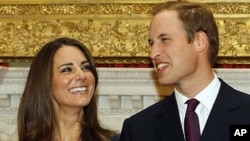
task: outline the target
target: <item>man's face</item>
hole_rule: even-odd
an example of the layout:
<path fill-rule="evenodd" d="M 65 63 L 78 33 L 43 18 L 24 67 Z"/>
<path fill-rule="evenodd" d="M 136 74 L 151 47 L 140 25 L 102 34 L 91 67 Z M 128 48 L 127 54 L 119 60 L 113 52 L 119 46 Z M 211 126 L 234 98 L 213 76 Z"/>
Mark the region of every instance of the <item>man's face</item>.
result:
<path fill-rule="evenodd" d="M 177 11 L 162 11 L 153 17 L 150 25 L 149 36 L 149 43 L 152 48 L 150 56 L 153 62 L 158 76 L 158 80 L 160 84 L 167 85 L 174 85 L 190 79 L 196 68 L 197 64 L 197 54 L 194 47 L 193 43 L 188 43 L 187 41 L 186 30 L 185 32 L 182 22 L 178 18 Z"/>

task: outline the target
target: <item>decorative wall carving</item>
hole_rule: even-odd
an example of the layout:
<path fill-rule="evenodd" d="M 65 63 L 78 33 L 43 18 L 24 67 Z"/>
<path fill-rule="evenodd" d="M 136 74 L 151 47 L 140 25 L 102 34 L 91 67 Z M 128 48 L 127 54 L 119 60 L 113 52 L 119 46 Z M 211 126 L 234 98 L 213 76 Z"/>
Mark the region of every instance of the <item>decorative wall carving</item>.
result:
<path fill-rule="evenodd" d="M 150 68 L 142 68 L 138 69 L 130 68 L 98 68 L 99 80 L 98 88 L 96 93 L 98 96 L 98 108 L 100 120 L 104 126 L 120 131 L 124 120 L 126 118 L 153 104 L 164 96 L 171 94 L 173 90 L 172 87 L 162 86 L 157 83 L 154 69 Z M 16 134 L 16 123 L 17 111 L 29 68 L 15 67 L 8 68 L 0 67 L 0 141 L 17 141 Z M 217 74 L 232 86 L 239 90 L 250 93 L 250 69 L 216 69 Z"/>
<path fill-rule="evenodd" d="M 62 1 L 61 3 L 50 1 L 40 2 L 35 0 L 32 2 L 20 2 L 16 5 L 15 2 L 8 2 L 4 1 L 0 6 L 0 61 L 17 61 L 30 60 L 45 43 L 57 37 L 67 36 L 75 38 L 83 42 L 91 51 L 96 58 L 97 62 L 111 63 L 121 63 L 126 62 L 145 63 L 149 62 L 148 57 L 150 49 L 147 42 L 148 34 L 148 27 L 150 19 L 150 13 L 152 6 L 156 3 L 162 1 L 136 1 L 132 2 L 118 1 L 112 1 L 104 3 L 97 0 L 93 2 L 86 2 L 78 1 L 74 3 Z M 250 64 L 250 20 L 249 16 L 250 12 L 250 2 L 229 2 L 205 1 L 205 5 L 214 12 L 219 28 L 221 40 L 218 63 L 224 63 L 228 64 L 233 63 L 246 64 Z M 117 58 L 115 62 L 113 58 Z"/>

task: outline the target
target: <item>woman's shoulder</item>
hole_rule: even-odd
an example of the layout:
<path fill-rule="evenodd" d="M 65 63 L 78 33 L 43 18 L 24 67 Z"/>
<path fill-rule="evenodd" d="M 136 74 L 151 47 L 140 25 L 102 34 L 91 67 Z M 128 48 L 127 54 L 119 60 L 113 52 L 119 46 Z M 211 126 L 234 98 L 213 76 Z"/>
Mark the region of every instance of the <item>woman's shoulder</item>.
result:
<path fill-rule="evenodd" d="M 111 137 L 111 141 L 119 141 L 120 137 L 120 134 L 116 134 Z"/>

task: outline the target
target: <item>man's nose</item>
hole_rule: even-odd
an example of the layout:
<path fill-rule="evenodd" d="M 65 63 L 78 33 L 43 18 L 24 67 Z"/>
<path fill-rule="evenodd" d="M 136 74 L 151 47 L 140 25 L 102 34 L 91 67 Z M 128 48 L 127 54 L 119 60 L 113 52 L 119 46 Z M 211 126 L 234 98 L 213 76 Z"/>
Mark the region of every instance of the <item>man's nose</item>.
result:
<path fill-rule="evenodd" d="M 157 44 L 153 44 L 151 47 L 150 58 L 153 60 L 158 59 L 156 58 L 160 55 L 160 51 L 158 46 L 157 48 Z"/>

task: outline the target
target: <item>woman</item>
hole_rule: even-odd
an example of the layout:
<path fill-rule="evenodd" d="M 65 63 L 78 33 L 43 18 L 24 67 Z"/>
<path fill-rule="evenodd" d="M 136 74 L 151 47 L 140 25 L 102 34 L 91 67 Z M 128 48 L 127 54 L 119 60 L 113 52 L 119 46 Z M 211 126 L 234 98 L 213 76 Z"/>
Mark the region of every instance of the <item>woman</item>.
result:
<path fill-rule="evenodd" d="M 43 46 L 34 59 L 31 65 L 27 80 L 19 108 L 18 115 L 18 127 L 19 141 L 60 141 L 64 140 L 71 141 L 113 141 L 118 140 L 118 136 L 110 130 L 102 128 L 98 120 L 97 113 L 96 96 L 94 95 L 98 82 L 98 77 L 93 58 L 90 52 L 83 44 L 76 40 L 68 38 L 59 38 Z"/>

